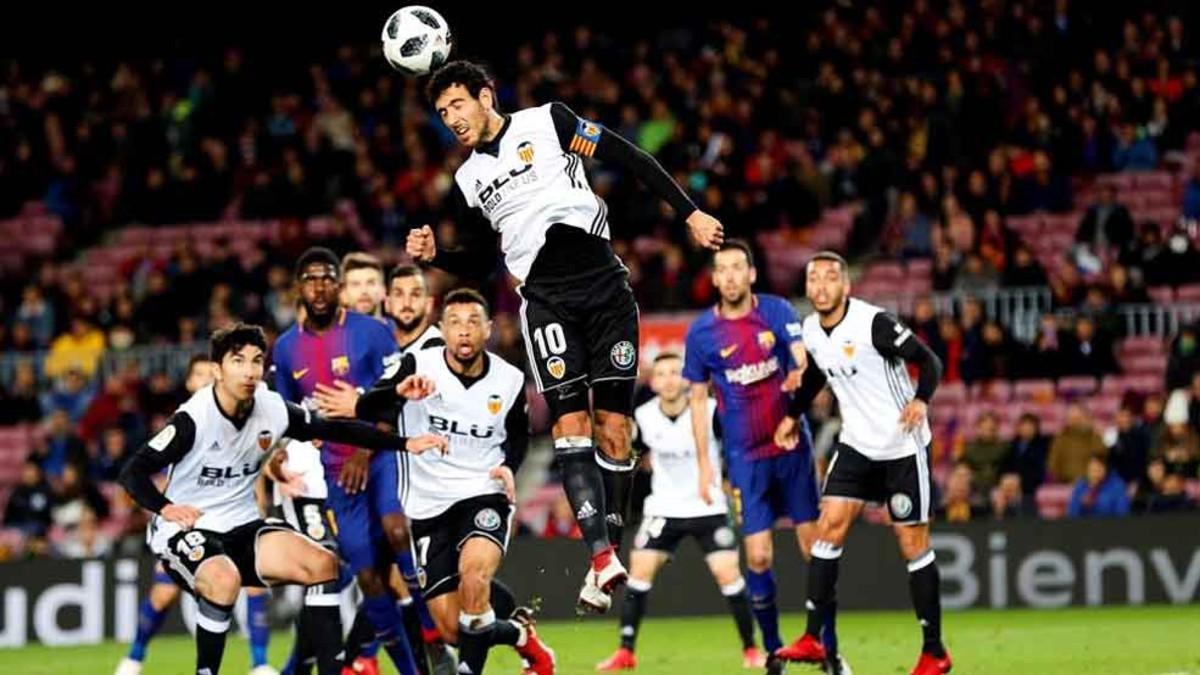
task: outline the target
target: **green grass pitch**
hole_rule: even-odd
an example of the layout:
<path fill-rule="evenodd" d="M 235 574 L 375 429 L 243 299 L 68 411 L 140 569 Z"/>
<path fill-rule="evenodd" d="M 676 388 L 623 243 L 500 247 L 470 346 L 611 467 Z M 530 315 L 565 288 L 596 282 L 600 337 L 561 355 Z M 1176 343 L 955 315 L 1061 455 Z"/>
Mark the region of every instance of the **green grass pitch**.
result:
<path fill-rule="evenodd" d="M 1056 675 L 1200 675 L 1200 607 L 1158 607 L 1050 610 L 975 611 L 946 613 L 944 633 L 955 662 L 954 673 L 977 675 L 1018 673 Z M 681 619 L 657 619 L 650 615 L 644 623 L 639 642 L 640 675 L 722 675 L 743 672 L 733 621 L 727 616 Z M 918 655 L 919 629 L 908 612 L 846 612 L 840 619 L 841 646 L 857 675 L 906 674 Z M 71 648 L 34 647 L 0 651 L 3 672 L 27 675 L 78 673 L 109 674 L 126 649 L 123 644 L 109 643 L 95 646 Z M 546 622 L 539 631 L 556 651 L 561 675 L 581 675 L 594 672 L 594 664 L 608 655 L 617 645 L 616 617 L 611 621 Z M 187 637 L 169 636 L 152 642 L 144 671 L 147 675 L 188 673 L 193 660 L 193 644 Z M 227 646 L 222 674 L 247 673 L 249 664 L 245 640 L 233 636 Z M 510 649 L 498 648 L 489 660 L 487 673 L 519 674 L 519 664 Z M 278 633 L 272 636 L 271 661 L 279 667 L 291 642 L 288 633 Z M 782 620 L 786 640 L 802 628 L 803 616 L 789 615 Z M 813 668 L 794 665 L 787 670 L 791 674 L 817 673 Z"/>

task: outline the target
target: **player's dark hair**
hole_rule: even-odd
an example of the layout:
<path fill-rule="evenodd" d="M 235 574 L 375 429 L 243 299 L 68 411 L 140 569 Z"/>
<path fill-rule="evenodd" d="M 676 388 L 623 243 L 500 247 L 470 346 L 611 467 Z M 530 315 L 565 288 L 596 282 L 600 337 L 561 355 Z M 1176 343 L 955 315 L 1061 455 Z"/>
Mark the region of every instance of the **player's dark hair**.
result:
<path fill-rule="evenodd" d="M 426 96 L 430 104 L 434 104 L 439 96 L 447 89 L 455 85 L 460 85 L 466 88 L 472 97 L 478 98 L 483 88 L 490 88 L 494 94 L 496 90 L 495 83 L 487 68 L 481 64 L 464 60 L 455 60 L 446 64 L 433 73 L 426 85 Z"/>
<path fill-rule="evenodd" d="M 378 257 L 368 253 L 359 251 L 349 253 L 342 258 L 341 263 L 341 274 L 344 278 L 351 271 L 362 269 L 372 269 L 377 271 L 383 280 L 385 274 L 383 264 Z"/>
<path fill-rule="evenodd" d="M 820 261 L 827 261 L 836 262 L 840 267 L 840 271 L 845 275 L 849 269 L 848 263 L 843 256 L 834 251 L 828 250 L 824 250 L 813 255 L 808 264 L 810 265 L 815 262 Z"/>
<path fill-rule="evenodd" d="M 736 250 L 742 252 L 745 256 L 748 264 L 751 268 L 755 266 L 753 253 L 749 244 L 744 240 L 737 238 L 731 238 L 723 241 L 717 250 L 717 253 Z"/>
<path fill-rule="evenodd" d="M 490 316 L 490 307 L 487 301 L 481 293 L 473 289 L 467 288 L 458 288 L 447 293 L 443 301 L 443 306 L 447 307 L 454 304 L 477 304 L 482 307 L 486 316 Z"/>
<path fill-rule="evenodd" d="M 221 363 L 226 354 L 239 352 L 245 346 L 257 346 L 265 353 L 267 349 L 267 341 L 263 329 L 257 325 L 241 323 L 237 323 L 232 326 L 215 331 L 211 337 L 210 356 L 212 362 Z"/>
<path fill-rule="evenodd" d="M 209 354 L 197 353 L 192 355 L 189 359 L 186 370 L 186 374 L 190 374 L 197 364 L 212 362 L 211 361 Z"/>
<path fill-rule="evenodd" d="M 652 362 L 653 364 L 657 364 L 662 361 L 675 359 L 676 360 L 682 360 L 681 354 L 677 352 L 669 350 L 665 350 L 658 353 L 654 358 Z"/>
<path fill-rule="evenodd" d="M 335 275 L 340 268 L 340 263 L 336 254 L 331 250 L 325 247 L 309 247 L 299 258 L 296 263 L 294 274 L 295 278 L 299 279 L 307 267 L 315 263 L 327 264 L 335 269 Z"/>
<path fill-rule="evenodd" d="M 423 271 L 418 266 L 411 264 L 401 264 L 393 267 L 388 276 L 387 283 L 390 288 L 392 282 L 398 278 L 416 277 L 424 279 Z"/>

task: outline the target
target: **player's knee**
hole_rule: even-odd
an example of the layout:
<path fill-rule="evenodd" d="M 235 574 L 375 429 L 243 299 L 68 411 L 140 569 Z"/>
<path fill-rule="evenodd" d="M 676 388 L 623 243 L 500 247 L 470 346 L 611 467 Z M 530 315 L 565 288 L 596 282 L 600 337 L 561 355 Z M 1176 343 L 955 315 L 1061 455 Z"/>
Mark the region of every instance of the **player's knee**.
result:
<path fill-rule="evenodd" d="M 312 555 L 306 558 L 302 566 L 305 578 L 303 582 L 306 586 L 333 581 L 337 579 L 339 571 L 336 557 L 327 551 L 322 549 L 318 552 L 314 551 Z"/>
<path fill-rule="evenodd" d="M 241 579 L 237 569 L 232 563 L 225 559 L 217 558 L 207 563 L 201 568 L 196 576 L 196 589 L 201 596 L 219 604 L 230 604 L 236 597 L 241 587 Z"/>
<path fill-rule="evenodd" d="M 411 545 L 411 537 L 409 529 L 403 516 L 395 515 L 390 515 L 383 518 L 384 531 L 393 550 L 398 551 L 404 551 L 409 549 Z"/>
<path fill-rule="evenodd" d="M 773 557 L 772 553 L 769 549 L 765 550 L 747 551 L 747 566 L 751 571 L 758 572 L 764 572 L 770 569 L 773 563 Z"/>

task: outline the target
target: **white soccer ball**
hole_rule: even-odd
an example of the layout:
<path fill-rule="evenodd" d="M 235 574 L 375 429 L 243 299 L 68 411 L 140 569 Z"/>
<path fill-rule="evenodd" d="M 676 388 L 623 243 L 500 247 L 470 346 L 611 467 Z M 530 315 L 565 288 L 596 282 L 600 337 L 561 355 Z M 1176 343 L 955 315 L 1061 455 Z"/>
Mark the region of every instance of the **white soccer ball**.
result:
<path fill-rule="evenodd" d="M 452 46 L 452 37 L 448 24 L 438 12 L 426 6 L 406 6 L 393 13 L 385 23 L 382 33 L 383 54 L 390 65 L 397 70 L 411 76 L 423 75 L 445 63 L 449 56 Z"/>

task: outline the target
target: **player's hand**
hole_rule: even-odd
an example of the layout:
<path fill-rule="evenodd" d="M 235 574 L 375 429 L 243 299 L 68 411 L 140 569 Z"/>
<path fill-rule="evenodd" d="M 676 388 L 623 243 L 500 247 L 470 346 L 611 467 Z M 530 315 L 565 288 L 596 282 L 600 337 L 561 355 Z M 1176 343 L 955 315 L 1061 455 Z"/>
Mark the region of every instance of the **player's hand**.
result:
<path fill-rule="evenodd" d="M 303 473 L 290 471 L 281 467 L 276 472 L 276 483 L 285 497 L 292 499 L 305 496 L 307 492 L 307 485 L 303 477 Z"/>
<path fill-rule="evenodd" d="M 906 432 L 911 432 L 916 428 L 926 419 L 927 413 L 927 405 L 924 401 L 917 399 L 913 399 L 905 407 L 902 411 L 899 419 L 902 429 Z"/>
<path fill-rule="evenodd" d="M 421 400 L 435 393 L 436 389 L 436 383 L 430 378 L 423 375 L 415 374 L 407 377 L 397 385 L 396 390 L 397 394 L 402 397 L 409 400 Z"/>
<path fill-rule="evenodd" d="M 489 473 L 489 478 L 502 482 L 507 498 L 510 503 L 515 503 L 515 478 L 511 469 L 506 466 L 502 465 L 492 469 Z"/>
<path fill-rule="evenodd" d="M 724 240 L 723 226 L 717 219 L 698 209 L 687 218 L 687 223 L 691 237 L 699 247 L 716 250 Z"/>
<path fill-rule="evenodd" d="M 714 474 L 712 465 L 709 463 L 703 463 L 699 469 L 699 493 L 701 498 L 705 504 L 713 504 L 713 499 L 712 491 Z"/>
<path fill-rule="evenodd" d="M 355 387 L 344 381 L 337 380 L 332 387 L 323 383 L 318 383 L 313 394 L 313 398 L 321 415 L 330 418 L 354 418 L 356 414 L 356 406 L 359 394 Z"/>
<path fill-rule="evenodd" d="M 415 228 L 409 231 L 406 242 L 406 251 L 416 262 L 431 262 L 436 255 L 436 246 L 434 234 L 430 226 L 425 225 L 419 228 Z"/>
<path fill-rule="evenodd" d="M 435 450 L 444 456 L 448 450 L 448 439 L 442 436 L 435 434 L 424 434 L 408 438 L 406 444 L 406 451 L 417 456 L 429 450 Z"/>
<path fill-rule="evenodd" d="M 800 430 L 800 426 L 796 418 L 786 414 L 776 427 L 773 439 L 776 445 L 784 449 L 791 449 L 796 447 L 799 442 Z"/>
<path fill-rule="evenodd" d="M 193 506 L 181 504 L 169 504 L 160 511 L 160 515 L 169 521 L 175 523 L 185 530 L 191 530 L 203 513 L 203 511 Z"/>
<path fill-rule="evenodd" d="M 346 461 L 338 477 L 338 486 L 348 494 L 355 494 L 366 488 L 371 452 L 366 450 L 356 450 Z"/>
<path fill-rule="evenodd" d="M 798 369 L 789 371 L 781 387 L 781 392 L 790 393 L 798 389 L 801 383 L 804 370 Z"/>

